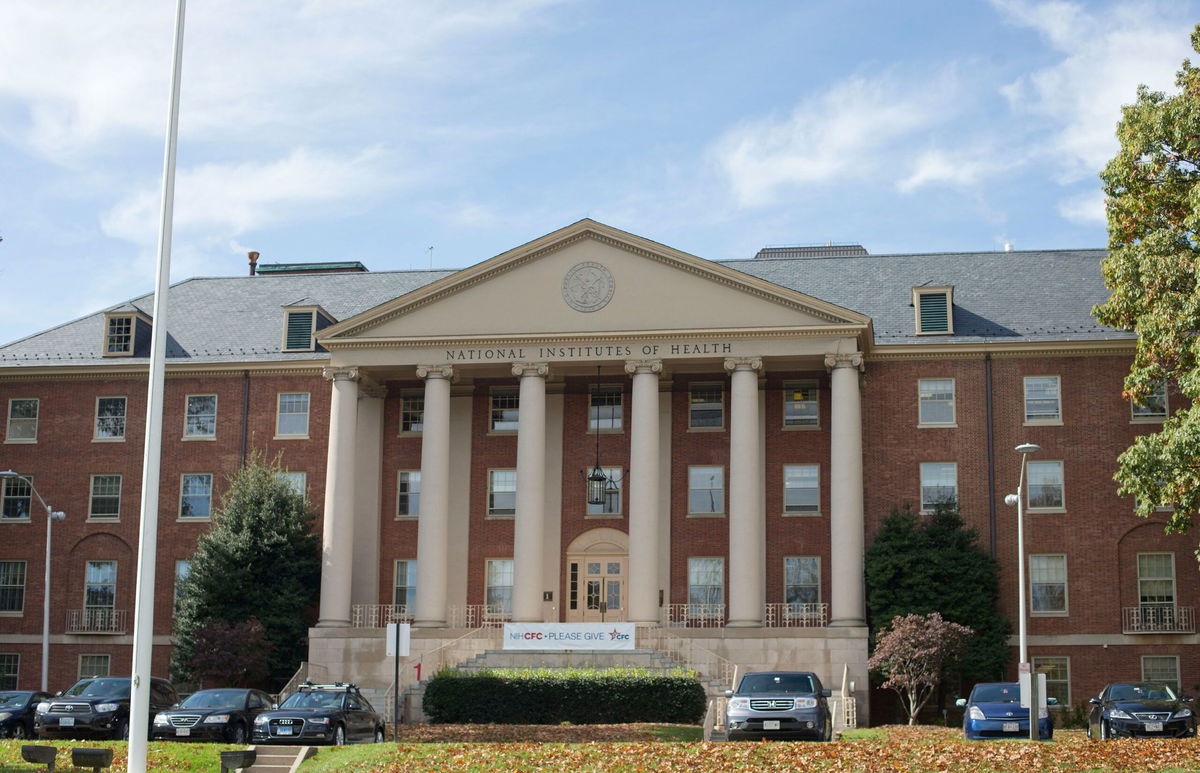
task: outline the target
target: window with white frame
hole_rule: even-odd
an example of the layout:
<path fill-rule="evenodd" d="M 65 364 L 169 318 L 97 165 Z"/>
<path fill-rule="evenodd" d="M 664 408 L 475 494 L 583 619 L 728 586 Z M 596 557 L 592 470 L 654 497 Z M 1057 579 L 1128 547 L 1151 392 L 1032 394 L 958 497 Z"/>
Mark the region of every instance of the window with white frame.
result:
<path fill-rule="evenodd" d="M 98 440 L 123 440 L 125 436 L 126 424 L 127 397 L 98 397 L 96 405 L 96 412 L 94 438 Z"/>
<path fill-rule="evenodd" d="M 952 426 L 956 425 L 955 380 L 951 378 L 939 378 L 935 379 L 918 379 L 919 403 L 919 425 L 924 426 Z"/>
<path fill-rule="evenodd" d="M 816 556 L 786 556 L 784 560 L 784 594 L 785 602 L 794 608 L 804 604 L 815 604 L 821 601 L 820 584 L 820 558 Z"/>
<path fill-rule="evenodd" d="M 490 430 L 496 432 L 503 432 L 516 431 L 519 426 L 519 389 L 515 387 L 494 387 L 490 393 Z"/>
<path fill-rule="evenodd" d="M 1034 672 L 1046 674 L 1046 697 L 1056 699 L 1059 706 L 1066 707 L 1071 705 L 1070 698 L 1070 678 L 1069 657 L 1063 656 L 1033 656 L 1031 659 Z"/>
<path fill-rule="evenodd" d="M 487 559 L 486 564 L 486 578 L 485 593 L 486 613 L 492 615 L 510 615 L 512 610 L 513 570 L 513 559 Z"/>
<path fill-rule="evenodd" d="M 1029 559 L 1029 566 L 1031 593 L 1031 614 L 1065 614 L 1067 610 L 1067 569 L 1066 556 L 1062 554 L 1030 554 Z"/>
<path fill-rule="evenodd" d="M 1139 553 L 1137 559 L 1139 604 L 1144 607 L 1153 606 L 1172 607 L 1176 602 L 1174 574 L 1174 553 Z"/>
<path fill-rule="evenodd" d="M 789 514 L 817 514 L 820 509 L 819 464 L 799 464 L 783 466 L 784 489 L 784 513 Z"/>
<path fill-rule="evenodd" d="M 689 470 L 689 507 L 688 512 L 692 514 L 721 514 L 725 513 L 724 490 L 724 468 L 720 466 L 691 466 Z"/>
<path fill-rule="evenodd" d="M 0 482 L 0 516 L 7 520 L 26 520 L 30 518 L 32 494 L 32 477 L 28 480 L 21 478 L 2 478 Z"/>
<path fill-rule="evenodd" d="M 308 437 L 310 393 L 278 393 L 276 437 Z"/>
<path fill-rule="evenodd" d="M 134 348 L 134 332 L 135 320 L 132 315 L 111 315 L 106 317 L 105 340 L 105 356 L 131 356 Z"/>
<path fill-rule="evenodd" d="M 724 410 L 723 387 L 720 383 L 714 384 L 693 384 L 689 393 L 689 428 L 712 429 L 724 428 Z"/>
<path fill-rule="evenodd" d="M 1165 382 L 1160 382 L 1142 403 L 1132 402 L 1131 407 L 1132 421 L 1155 422 L 1164 420 L 1168 415 L 1167 387 Z"/>
<path fill-rule="evenodd" d="M 79 665 L 78 678 L 81 679 L 95 677 L 104 677 L 109 676 L 110 672 L 111 656 L 107 654 L 81 654 L 79 657 Z"/>
<path fill-rule="evenodd" d="M 598 504 L 586 503 L 586 515 L 591 516 L 621 515 L 622 511 L 622 504 L 621 487 L 624 474 L 623 467 L 600 467 L 601 471 L 608 480 L 605 490 L 604 503 Z"/>
<path fill-rule="evenodd" d="M 177 560 L 175 563 L 174 591 L 173 600 L 173 610 L 177 614 L 179 609 L 179 605 L 183 595 L 184 582 L 190 574 L 190 561 L 186 560 Z"/>
<path fill-rule="evenodd" d="M 1064 508 L 1064 498 L 1063 463 L 1059 461 L 1029 461 L 1027 465 L 1028 505 L 1031 510 L 1060 510 Z"/>
<path fill-rule="evenodd" d="M 589 431 L 614 432 L 622 430 L 623 426 L 623 394 L 622 387 L 618 385 L 602 385 L 592 387 L 589 394 Z"/>
<path fill-rule="evenodd" d="M 1180 684 L 1179 661 L 1178 656 L 1149 655 L 1142 655 L 1141 660 L 1142 681 L 1145 682 L 1166 684 L 1172 688 L 1176 695 L 1180 694 Z"/>
<path fill-rule="evenodd" d="M 397 490 L 397 507 L 396 514 L 398 518 L 413 517 L 418 516 L 420 511 L 420 501 L 421 475 L 420 471 L 408 470 L 398 471 Z"/>
<path fill-rule="evenodd" d="M 416 600 L 415 591 L 417 580 L 417 561 L 413 559 L 395 560 L 393 605 L 405 607 L 411 612 Z"/>
<path fill-rule="evenodd" d="M 403 392 L 400 399 L 400 433 L 419 433 L 423 431 L 424 409 L 424 394 L 416 392 Z"/>
<path fill-rule="evenodd" d="M 205 473 L 194 473 L 181 475 L 180 518 L 211 518 L 212 475 Z"/>
<path fill-rule="evenodd" d="M 724 557 L 690 557 L 688 561 L 688 604 L 693 607 L 709 607 L 724 604 Z M 702 609 L 695 609 L 696 612 L 706 611 Z"/>
<path fill-rule="evenodd" d="M 785 382 L 783 391 L 784 395 L 783 405 L 784 415 L 783 423 L 785 427 L 819 427 L 819 392 L 817 383 L 813 381 L 802 382 Z"/>
<path fill-rule="evenodd" d="M 0 562 L 0 613 L 17 614 L 23 613 L 25 592 L 27 561 L 6 560 Z"/>
<path fill-rule="evenodd" d="M 104 617 L 111 614 L 115 608 L 115 602 L 117 575 L 117 562 L 108 560 L 86 562 L 84 607 L 90 626 L 106 627 Z"/>
<path fill-rule="evenodd" d="M 957 499 L 957 462 L 929 462 L 920 464 L 921 490 L 921 512 L 933 512 L 938 505 L 955 503 Z"/>
<path fill-rule="evenodd" d="M 496 516 L 515 515 L 516 505 L 517 471 L 510 469 L 495 469 L 489 470 L 488 503 L 488 516 Z"/>
<path fill-rule="evenodd" d="M 291 493 L 307 499 L 307 473 L 303 471 L 280 471 L 277 475 L 280 480 L 285 483 Z"/>
<path fill-rule="evenodd" d="M 38 418 L 40 403 L 37 398 L 12 398 L 9 402 L 8 420 L 6 430 L 6 443 L 32 443 L 37 441 Z"/>
<path fill-rule="evenodd" d="M 200 395 L 188 395 L 186 399 L 185 438 L 214 438 L 216 434 L 217 410 L 217 394 L 202 394 Z"/>
<path fill-rule="evenodd" d="M 118 519 L 120 514 L 120 502 L 122 483 L 122 476 L 110 474 L 91 475 L 90 497 L 88 518 L 97 519 Z"/>
<path fill-rule="evenodd" d="M 1056 376 L 1030 376 L 1024 378 L 1024 395 L 1025 417 L 1026 423 L 1060 423 L 1062 418 L 1060 388 L 1060 378 Z"/>
<path fill-rule="evenodd" d="M 20 658 L 19 653 L 0 653 L 0 690 L 14 690 L 18 689 L 18 682 L 20 666 Z"/>

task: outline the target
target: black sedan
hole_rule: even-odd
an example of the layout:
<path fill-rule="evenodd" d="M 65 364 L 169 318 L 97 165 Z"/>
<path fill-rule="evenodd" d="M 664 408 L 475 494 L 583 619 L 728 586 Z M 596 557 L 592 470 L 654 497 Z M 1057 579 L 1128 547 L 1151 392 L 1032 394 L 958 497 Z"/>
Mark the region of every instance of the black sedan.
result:
<path fill-rule="evenodd" d="M 49 693 L 33 691 L 2 691 L 0 695 L 0 738 L 12 738 L 21 739 L 34 737 L 34 713 L 38 703 L 49 698 Z"/>
<path fill-rule="evenodd" d="M 329 684 L 316 684 L 304 683 L 275 710 L 259 714 L 253 725 L 252 743 L 323 744 L 342 745 L 349 742 L 382 742 L 385 737 L 385 725 L 382 716 L 377 713 L 355 685 L 343 683 Z"/>
<path fill-rule="evenodd" d="M 1106 686 L 1098 698 L 1092 698 L 1088 729 L 1089 738 L 1107 739 L 1117 737 L 1194 737 L 1196 733 L 1196 713 L 1191 706 L 1193 697 L 1179 697 L 1168 684 L 1144 683 L 1113 683 Z"/>
<path fill-rule="evenodd" d="M 152 735 L 155 740 L 195 740 L 236 744 L 240 745 L 246 743 L 255 719 L 261 713 L 275 707 L 268 693 L 253 689 L 224 688 L 203 690 L 192 694 L 176 707 L 157 713 L 153 721 Z"/>

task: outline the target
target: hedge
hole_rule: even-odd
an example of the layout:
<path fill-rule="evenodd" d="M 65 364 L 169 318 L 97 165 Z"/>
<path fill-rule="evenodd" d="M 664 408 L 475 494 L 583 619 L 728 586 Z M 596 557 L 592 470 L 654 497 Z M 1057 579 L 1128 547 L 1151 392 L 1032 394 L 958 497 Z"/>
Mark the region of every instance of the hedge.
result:
<path fill-rule="evenodd" d="M 469 673 L 447 669 L 436 675 L 426 687 L 423 708 L 431 722 L 467 724 L 603 724 L 649 722 L 696 724 L 702 719 L 706 706 L 706 695 L 694 672 L 680 669 L 666 673 L 632 668 L 608 669 L 498 669 Z"/>

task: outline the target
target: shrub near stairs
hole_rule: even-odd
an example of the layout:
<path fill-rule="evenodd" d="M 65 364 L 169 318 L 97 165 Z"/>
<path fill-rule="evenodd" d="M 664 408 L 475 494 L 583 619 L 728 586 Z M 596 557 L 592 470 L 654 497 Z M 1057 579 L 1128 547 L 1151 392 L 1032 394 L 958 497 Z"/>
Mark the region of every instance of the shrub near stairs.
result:
<path fill-rule="evenodd" d="M 435 676 L 426 688 L 422 707 L 432 723 L 546 724 L 676 723 L 691 724 L 699 722 L 706 708 L 705 692 L 692 671 L 680 670 L 666 674 L 642 669 L 616 668 L 603 670 L 585 669 L 502 669 L 465 673 L 447 669 Z"/>

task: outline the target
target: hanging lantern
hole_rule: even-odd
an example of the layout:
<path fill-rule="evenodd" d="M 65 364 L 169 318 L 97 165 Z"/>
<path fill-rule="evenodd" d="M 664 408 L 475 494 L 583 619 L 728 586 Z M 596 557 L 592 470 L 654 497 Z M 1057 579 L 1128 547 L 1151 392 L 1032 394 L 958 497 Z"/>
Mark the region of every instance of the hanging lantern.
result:
<path fill-rule="evenodd" d="M 606 494 L 610 486 L 616 487 L 605 475 L 597 463 L 590 474 L 587 478 L 587 500 L 589 505 L 603 505 L 606 500 Z"/>

